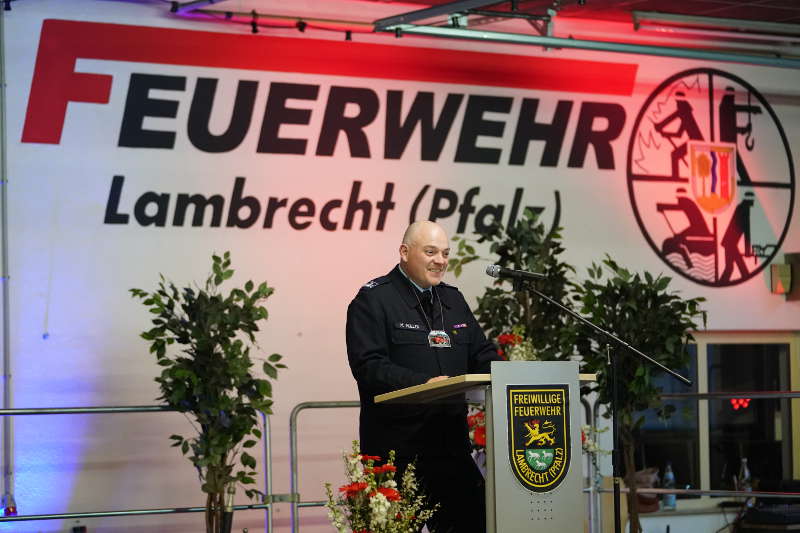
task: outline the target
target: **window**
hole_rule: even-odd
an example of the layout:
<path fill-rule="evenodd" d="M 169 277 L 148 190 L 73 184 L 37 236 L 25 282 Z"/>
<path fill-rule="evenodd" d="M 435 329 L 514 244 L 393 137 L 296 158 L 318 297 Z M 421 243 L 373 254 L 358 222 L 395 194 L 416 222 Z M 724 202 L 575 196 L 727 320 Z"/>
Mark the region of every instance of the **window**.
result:
<path fill-rule="evenodd" d="M 700 488 L 699 434 L 698 427 L 698 400 L 694 398 L 668 399 L 668 403 L 676 408 L 670 419 L 661 420 L 653 409 L 639 413 L 645 417 L 639 433 L 639 447 L 637 457 L 637 468 L 658 467 L 662 476 L 666 465 L 669 461 L 676 476 L 676 488 Z M 688 387 L 671 376 L 656 370 L 651 373 L 652 381 L 657 387 L 661 387 L 664 394 L 697 393 L 697 346 L 692 344 L 689 348 L 690 361 L 688 367 L 675 370 L 692 381 L 692 387 Z"/>
<path fill-rule="evenodd" d="M 757 488 L 769 490 L 783 480 L 800 479 L 800 425 L 791 422 L 800 420 L 800 401 L 783 398 L 758 398 L 753 392 L 800 390 L 800 333 L 714 333 L 702 332 L 695 335 L 697 342 L 690 354 L 691 361 L 689 368 L 677 370 L 696 383 L 691 391 L 669 376 L 652 374 L 655 382 L 662 386 L 668 402 L 677 407 L 670 420 L 662 421 L 652 411 L 646 412 L 637 453 L 637 468 L 657 466 L 662 472 L 667 461 L 672 463 L 678 488 L 698 488 L 706 490 L 733 490 L 743 456 L 748 458 L 748 465 Z M 731 393 L 723 398 L 703 397 L 704 393 L 720 394 Z M 681 396 L 686 392 L 700 393 L 700 399 Z M 709 499 L 705 497 L 695 505 L 708 506 Z"/>
<path fill-rule="evenodd" d="M 789 374 L 789 343 L 771 344 L 707 344 L 708 392 L 742 392 L 741 398 L 709 399 L 708 404 L 709 417 L 710 489 L 735 490 L 734 478 L 739 473 L 742 458 L 746 458 L 756 488 L 759 480 L 764 480 L 774 487 L 778 481 L 792 479 L 791 434 L 789 398 L 752 398 L 745 393 L 755 391 L 790 391 Z"/>

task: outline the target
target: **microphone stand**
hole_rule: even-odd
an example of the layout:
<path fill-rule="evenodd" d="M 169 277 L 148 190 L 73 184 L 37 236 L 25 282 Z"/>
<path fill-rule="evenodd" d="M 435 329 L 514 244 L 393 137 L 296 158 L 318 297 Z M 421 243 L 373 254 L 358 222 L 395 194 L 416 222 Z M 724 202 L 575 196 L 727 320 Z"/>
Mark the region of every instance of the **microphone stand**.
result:
<path fill-rule="evenodd" d="M 610 332 L 600 327 L 559 302 L 546 295 L 531 285 L 532 281 L 516 278 L 513 282 L 513 287 L 516 292 L 522 291 L 526 288 L 540 298 L 555 306 L 570 316 L 588 326 L 598 333 L 611 340 L 621 347 L 635 354 L 640 358 L 688 386 L 692 386 L 692 381 L 660 363 Z M 614 533 L 621 533 L 620 500 L 620 458 L 621 448 L 619 444 L 619 435 L 617 411 L 616 407 L 618 401 L 617 356 L 612 357 L 609 348 L 607 354 L 607 363 L 610 367 L 610 372 L 612 392 L 611 404 L 612 424 L 612 440 L 613 444 L 612 457 L 614 520 Z"/>

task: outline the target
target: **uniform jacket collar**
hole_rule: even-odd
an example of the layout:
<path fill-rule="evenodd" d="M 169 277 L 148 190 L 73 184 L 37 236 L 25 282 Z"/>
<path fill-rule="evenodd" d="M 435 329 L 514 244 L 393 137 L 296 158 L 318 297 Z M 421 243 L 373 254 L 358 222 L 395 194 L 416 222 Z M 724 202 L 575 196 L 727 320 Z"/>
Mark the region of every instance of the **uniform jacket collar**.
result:
<path fill-rule="evenodd" d="M 388 275 L 393 285 L 397 290 L 403 300 L 410 308 L 420 307 L 420 302 L 415 293 L 417 290 L 404 275 L 397 264 L 394 268 Z M 450 291 L 444 287 L 440 286 L 435 288 L 437 298 L 441 300 L 442 304 L 447 308 L 452 308 L 452 303 L 450 299 Z"/>

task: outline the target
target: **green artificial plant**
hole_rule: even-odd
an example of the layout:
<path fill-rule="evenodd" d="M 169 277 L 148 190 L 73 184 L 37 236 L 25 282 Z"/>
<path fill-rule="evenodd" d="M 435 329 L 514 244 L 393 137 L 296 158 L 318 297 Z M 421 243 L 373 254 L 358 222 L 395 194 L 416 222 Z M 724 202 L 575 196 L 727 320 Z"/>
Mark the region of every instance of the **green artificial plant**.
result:
<path fill-rule="evenodd" d="M 564 251 L 558 227 L 547 229 L 536 213 L 527 208 L 520 219 L 511 228 L 505 228 L 497 222 L 478 235 L 477 244 L 488 243 L 492 258 L 483 258 L 477 254 L 475 245 L 466 238 L 455 237 L 456 249 L 449 266 L 456 276 L 460 275 L 464 266 L 480 258 L 505 268 L 542 273 L 546 277 L 534 284 L 538 290 L 557 301 L 565 301 L 571 293 L 570 276 L 575 269 L 560 258 Z M 557 308 L 526 290 L 514 291 L 510 280 L 498 279 L 478 299 L 478 306 L 475 310 L 477 320 L 490 338 L 496 339 L 504 333 L 514 332 L 526 338 L 532 345 L 534 354 L 538 360 L 566 359 L 573 354 L 575 329 L 570 318 Z"/>
<path fill-rule="evenodd" d="M 202 286 L 178 287 L 162 275 L 155 292 L 131 289 L 131 294 L 142 301 L 153 315 L 151 328 L 142 333 L 163 372 L 156 378 L 161 394 L 159 398 L 178 411 L 190 416 L 196 433 L 189 436 L 172 435 L 173 446 L 179 447 L 197 469 L 206 498 L 206 533 L 221 532 L 225 493 L 233 493 L 237 484 L 245 487 L 255 484 L 256 459 L 246 451 L 256 445 L 261 436 L 258 426 L 258 412 L 271 413 L 272 386 L 269 380 L 255 375 L 251 349 L 257 348 L 255 334 L 269 315 L 263 303 L 275 290 L 264 282 L 256 286 L 251 280 L 225 294 L 220 291 L 220 286 L 233 275 L 229 251 L 222 256 L 212 255 L 212 272 Z M 287 368 L 280 362 L 282 355 L 272 353 L 260 366 L 267 378 L 277 379 L 278 368 Z M 254 488 L 246 488 L 245 493 L 251 498 L 264 495 Z"/>
<path fill-rule="evenodd" d="M 705 326 L 706 316 L 700 307 L 703 298 L 684 298 L 669 288 L 670 280 L 668 276 L 632 273 L 607 257 L 599 265 L 595 263 L 588 269 L 588 279 L 576 287 L 575 299 L 583 315 L 596 324 L 607 330 L 670 369 L 684 368 L 688 362 L 687 344 L 693 340 L 692 331 L 697 331 L 699 318 Z M 660 397 L 661 390 L 652 382 L 651 377 L 660 370 L 619 346 L 607 338 L 585 326 L 581 326 L 578 342 L 580 352 L 583 356 L 582 372 L 597 373 L 597 382 L 588 389 L 598 392 L 598 402 L 608 405 L 612 400 L 611 378 L 608 365 L 609 354 L 616 359 L 619 396 L 616 402 L 616 409 L 626 482 L 629 488 L 628 501 L 631 533 L 639 533 L 641 529 L 635 479 L 635 456 L 637 431 L 645 419 L 638 412 L 654 408 L 663 419 L 674 413 L 674 406 L 663 403 Z"/>

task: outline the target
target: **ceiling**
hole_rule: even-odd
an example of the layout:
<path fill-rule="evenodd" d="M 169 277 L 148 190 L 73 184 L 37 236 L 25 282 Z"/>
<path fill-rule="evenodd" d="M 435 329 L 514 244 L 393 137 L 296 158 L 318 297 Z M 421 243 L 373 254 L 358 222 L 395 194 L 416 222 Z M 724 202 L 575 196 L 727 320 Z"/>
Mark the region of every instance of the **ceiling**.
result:
<path fill-rule="evenodd" d="M 210 15 L 221 21 L 229 21 L 250 26 L 342 31 L 348 34 L 369 33 L 378 30 L 443 38 L 501 42 L 559 48 L 578 48 L 752 63 L 800 69 L 800 0 L 522 0 L 484 3 L 478 0 L 275 0 L 183 0 L 170 3 L 181 14 L 199 14 Z M 420 10 L 425 16 L 414 16 Z"/>
<path fill-rule="evenodd" d="M 800 24 L 800 0 L 618 0 L 586 0 L 584 5 L 579 5 L 578 0 L 519 0 L 518 10 L 535 13 L 543 13 L 549 8 L 555 5 L 559 17 L 604 20 L 620 22 L 631 22 L 633 11 L 658 12 L 685 15 Z M 418 4 L 422 7 L 447 3 L 452 0 L 403 0 L 403 4 Z M 510 2 L 502 2 L 492 9 L 508 10 Z M 381 3 L 397 3 L 389 0 Z"/>
<path fill-rule="evenodd" d="M 177 5 L 181 14 L 196 13 L 234 14 L 233 18 L 247 19 L 251 13 L 257 13 L 260 21 L 285 19 L 291 24 L 302 18 L 311 28 L 326 24 L 341 27 L 350 26 L 358 31 L 372 31 L 374 21 L 426 9 L 433 10 L 439 8 L 436 16 L 414 21 L 416 25 L 449 26 L 447 13 L 462 12 L 465 4 L 476 5 L 482 14 L 470 14 L 466 26 L 489 30 L 530 33 L 532 21 L 518 17 L 527 15 L 540 16 L 550 15 L 551 26 L 547 34 L 551 36 L 571 37 L 575 27 L 585 38 L 599 27 L 616 26 L 614 33 L 638 31 L 637 14 L 667 14 L 672 20 L 658 22 L 673 28 L 684 29 L 701 27 L 750 33 L 770 33 L 776 31 L 782 35 L 790 35 L 800 42 L 800 0 L 523 0 L 495 2 L 436 0 L 277 0 L 183 0 L 170 2 L 174 10 Z M 750 27 L 754 24 L 766 23 L 767 29 Z M 450 9 L 440 9 L 450 5 Z"/>

